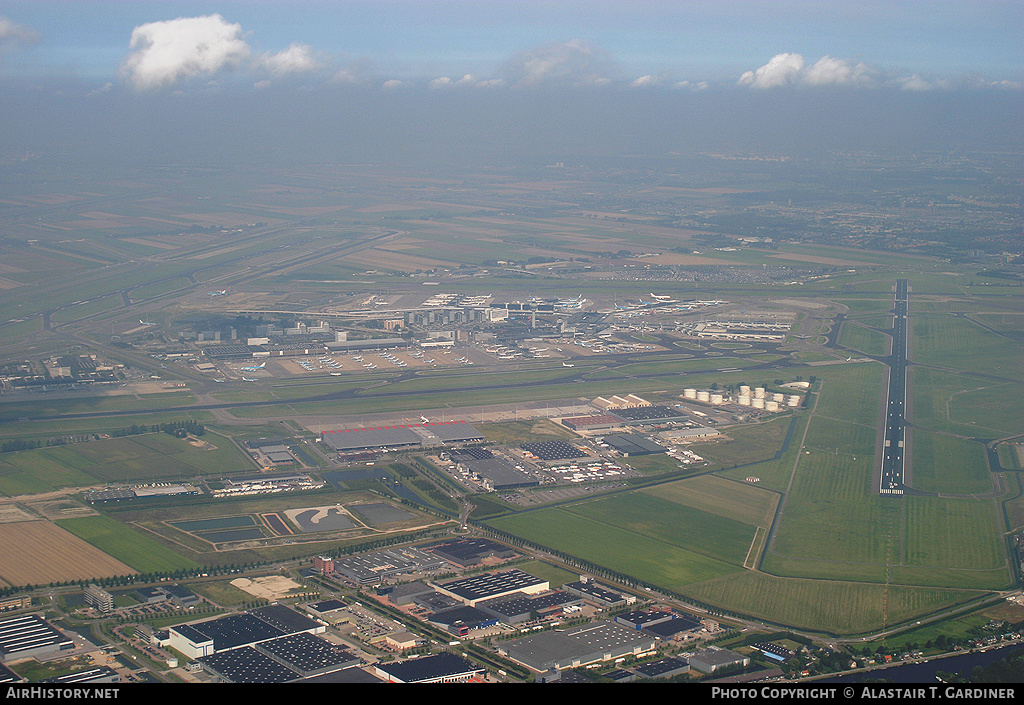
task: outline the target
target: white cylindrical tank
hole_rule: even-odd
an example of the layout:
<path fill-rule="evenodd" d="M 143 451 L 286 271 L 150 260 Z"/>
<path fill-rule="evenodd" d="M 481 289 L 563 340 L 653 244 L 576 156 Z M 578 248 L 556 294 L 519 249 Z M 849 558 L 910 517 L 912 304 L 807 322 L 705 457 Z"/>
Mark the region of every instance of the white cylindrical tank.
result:
<path fill-rule="evenodd" d="M 722 394 L 711 394 L 710 397 L 710 402 L 713 404 L 720 404 L 724 403 L 724 398 Z"/>
<path fill-rule="evenodd" d="M 780 393 L 773 393 L 772 396 L 772 400 L 776 402 L 781 403 L 784 401 L 784 395 Z"/>
<path fill-rule="evenodd" d="M 779 411 L 779 404 L 775 401 L 769 400 L 764 402 L 764 406 L 765 410 L 770 411 Z"/>
<path fill-rule="evenodd" d="M 800 395 L 789 395 L 787 403 L 789 407 L 795 407 L 799 406 L 801 399 Z"/>
<path fill-rule="evenodd" d="M 697 391 L 697 400 L 704 401 L 706 402 L 710 400 L 710 396 L 709 392 L 705 391 Z"/>
<path fill-rule="evenodd" d="M 764 409 L 765 407 L 765 402 L 763 398 L 754 397 L 752 400 L 751 404 L 753 408 Z"/>
<path fill-rule="evenodd" d="M 758 387 L 754 389 L 754 397 L 760 399 L 765 399 L 765 389 L 762 387 Z"/>
<path fill-rule="evenodd" d="M 741 396 L 737 398 L 740 405 L 749 406 L 751 405 L 751 396 Z"/>
<path fill-rule="evenodd" d="M 684 390 L 684 397 L 690 399 L 697 399 L 697 390 L 694 388 L 688 388 Z"/>
<path fill-rule="evenodd" d="M 750 396 L 751 392 L 751 387 L 747 385 L 741 385 L 739 388 L 739 392 L 741 396 Z"/>

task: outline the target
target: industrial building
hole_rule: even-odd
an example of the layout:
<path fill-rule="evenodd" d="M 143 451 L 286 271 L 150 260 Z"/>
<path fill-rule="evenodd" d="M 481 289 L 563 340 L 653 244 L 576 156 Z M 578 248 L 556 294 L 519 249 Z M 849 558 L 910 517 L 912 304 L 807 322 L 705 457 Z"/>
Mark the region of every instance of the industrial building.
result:
<path fill-rule="evenodd" d="M 580 596 L 587 602 L 597 607 L 605 609 L 619 607 L 630 604 L 634 604 L 636 600 L 635 596 L 625 594 L 610 588 L 589 578 L 585 577 L 579 581 L 563 584 L 562 589 L 572 594 Z"/>
<path fill-rule="evenodd" d="M 29 614 L 0 621 L 0 661 L 9 662 L 27 658 L 43 658 L 55 655 L 63 651 L 69 651 L 75 648 L 74 641 L 52 626 L 39 615 Z"/>
<path fill-rule="evenodd" d="M 690 417 L 674 408 L 647 404 L 647 405 L 627 407 L 607 407 L 604 414 L 576 417 L 563 418 L 560 423 L 568 428 L 577 431 L 592 431 L 632 426 L 660 423 L 685 423 L 690 421 Z"/>
<path fill-rule="evenodd" d="M 632 670 L 641 678 L 650 679 L 669 678 L 690 672 L 690 666 L 685 660 L 674 657 L 668 657 L 651 663 L 640 665 Z"/>
<path fill-rule="evenodd" d="M 666 452 L 666 448 L 657 444 L 638 434 L 630 433 L 622 433 L 620 434 L 610 434 L 603 437 L 603 441 L 625 457 L 657 454 Z"/>
<path fill-rule="evenodd" d="M 541 442 L 534 442 L 522 444 L 521 448 L 539 460 L 544 461 L 552 461 L 578 459 L 587 457 L 587 454 L 576 446 L 566 441 L 545 441 Z"/>
<path fill-rule="evenodd" d="M 432 587 L 421 581 L 412 581 L 414 582 L 400 584 L 395 586 L 387 594 L 388 601 L 392 604 L 399 606 L 410 604 L 414 602 L 418 597 L 436 592 Z"/>
<path fill-rule="evenodd" d="M 508 490 L 535 486 L 540 484 L 540 480 L 528 474 L 503 458 L 492 457 L 488 459 L 472 459 L 460 461 L 457 470 L 464 468 L 469 477 L 485 486 L 488 490 Z"/>
<path fill-rule="evenodd" d="M 312 634 L 303 632 L 273 639 L 200 658 L 199 663 L 219 681 L 237 683 L 265 683 L 294 682 L 349 668 L 357 667 L 362 663 L 359 658 L 344 648 Z"/>
<path fill-rule="evenodd" d="M 650 610 L 646 611 L 634 611 L 616 615 L 615 622 L 640 631 L 662 640 L 670 640 L 682 635 L 698 631 L 703 628 L 702 623 L 692 615 L 680 614 L 670 610 Z"/>
<path fill-rule="evenodd" d="M 594 415 L 578 417 L 565 418 L 561 420 L 561 424 L 575 431 L 585 431 L 602 430 L 622 427 L 627 424 L 623 418 L 610 414 L 602 414 L 600 415 Z"/>
<path fill-rule="evenodd" d="M 468 681 L 472 679 L 481 678 L 485 675 L 485 669 L 460 656 L 447 652 L 443 652 L 438 654 L 411 659 L 396 663 L 379 663 L 374 666 L 375 673 L 384 680 L 394 683 L 438 683 Z"/>
<path fill-rule="evenodd" d="M 427 573 L 448 567 L 448 563 L 440 557 L 416 547 L 406 547 L 385 550 L 333 560 L 333 574 L 347 579 L 354 583 L 365 585 L 377 584 L 387 578 L 403 574 L 420 573 Z"/>
<path fill-rule="evenodd" d="M 449 421 L 370 428 L 342 429 L 322 432 L 320 438 L 326 445 L 338 452 L 398 450 L 412 448 L 428 448 L 441 446 L 451 443 L 462 443 L 483 442 L 484 436 L 470 424 L 464 421 Z"/>
<path fill-rule="evenodd" d="M 199 658 L 300 632 L 321 633 L 326 629 L 322 624 L 283 605 L 273 604 L 243 613 L 230 615 L 203 622 L 173 626 L 169 628 L 168 644 L 190 658 Z"/>
<path fill-rule="evenodd" d="M 473 606 L 461 605 L 455 607 L 430 614 L 425 620 L 444 629 L 453 635 L 461 637 L 468 635 L 471 630 L 482 629 L 497 624 L 501 619 L 489 612 Z"/>
<path fill-rule="evenodd" d="M 630 628 L 610 621 L 599 621 L 562 630 L 554 630 L 542 632 L 499 644 L 499 653 L 536 671 L 561 670 L 631 656 L 636 656 L 653 651 L 656 645 L 654 638 Z"/>
<path fill-rule="evenodd" d="M 521 592 L 532 595 L 549 590 L 549 582 L 538 578 L 518 569 L 508 570 L 471 576 L 433 585 L 437 591 L 454 598 L 469 606 L 475 606 L 480 602 Z"/>
<path fill-rule="evenodd" d="M 464 568 L 468 568 L 478 565 L 487 558 L 511 559 L 517 555 L 514 549 L 498 542 L 484 538 L 460 538 L 452 540 L 447 540 L 423 546 L 423 548 L 443 558 L 449 562 Z"/>
<path fill-rule="evenodd" d="M 537 595 L 517 594 L 488 600 L 478 603 L 478 607 L 484 612 L 499 618 L 502 623 L 511 625 L 556 616 L 583 605 L 583 598 L 560 590 Z"/>
<path fill-rule="evenodd" d="M 750 658 L 736 652 L 726 649 L 712 647 L 687 658 L 690 666 L 706 674 L 712 674 L 721 670 L 734 667 L 741 668 L 750 665 Z"/>

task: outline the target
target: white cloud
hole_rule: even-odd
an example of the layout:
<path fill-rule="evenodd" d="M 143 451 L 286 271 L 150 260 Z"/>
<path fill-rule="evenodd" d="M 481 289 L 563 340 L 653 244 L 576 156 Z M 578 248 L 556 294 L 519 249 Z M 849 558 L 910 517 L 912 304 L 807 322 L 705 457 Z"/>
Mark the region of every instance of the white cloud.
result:
<path fill-rule="evenodd" d="M 504 85 L 505 81 L 502 79 L 493 79 L 481 80 L 470 74 L 465 74 L 461 79 L 454 79 L 444 76 L 433 79 L 428 84 L 430 88 L 439 89 L 453 87 L 479 87 L 484 88 Z"/>
<path fill-rule="evenodd" d="M 33 28 L 15 23 L 5 16 L 0 16 L 0 51 L 34 45 L 40 41 L 41 37 L 40 33 Z"/>
<path fill-rule="evenodd" d="M 876 72 L 864 63 L 853 64 L 843 59 L 837 59 L 826 55 L 804 70 L 800 78 L 805 83 L 811 85 L 870 85 L 874 83 Z"/>
<path fill-rule="evenodd" d="M 248 61 L 251 52 L 239 24 L 228 23 L 219 13 L 207 16 L 186 18 L 142 24 L 133 30 L 130 42 L 131 51 L 122 64 L 122 72 L 137 89 L 150 89 L 172 85 L 186 78 L 214 74 L 222 70 L 237 67 Z"/>
<path fill-rule="evenodd" d="M 872 66 L 826 55 L 813 64 L 807 66 L 802 55 L 792 53 L 782 53 L 775 56 L 766 64 L 755 70 L 743 73 L 738 81 L 739 85 L 763 89 L 768 89 L 791 85 L 811 86 L 886 87 L 909 91 L 945 90 L 959 88 L 986 88 L 997 87 L 1000 83 L 977 78 L 973 79 L 927 78 L 915 73 L 909 75 L 892 72 L 885 74 Z M 1014 82 L 1005 82 L 1008 88 L 1015 88 Z"/>
<path fill-rule="evenodd" d="M 796 81 L 804 67 L 804 59 L 800 54 L 782 53 L 775 56 L 766 64 L 753 71 L 748 71 L 741 75 L 738 84 L 762 88 L 773 88 L 788 85 Z"/>
<path fill-rule="evenodd" d="M 324 66 L 325 62 L 316 56 L 313 50 L 309 45 L 298 43 L 293 43 L 287 49 L 275 54 L 265 54 L 261 60 L 261 65 L 273 75 L 278 76 L 316 71 Z"/>
<path fill-rule="evenodd" d="M 383 82 L 381 88 L 388 90 L 392 90 L 400 88 L 404 85 L 402 81 L 398 79 L 390 79 Z"/>
<path fill-rule="evenodd" d="M 631 82 L 631 86 L 636 87 L 644 87 L 656 85 L 660 82 L 653 76 L 648 74 L 635 79 Z"/>

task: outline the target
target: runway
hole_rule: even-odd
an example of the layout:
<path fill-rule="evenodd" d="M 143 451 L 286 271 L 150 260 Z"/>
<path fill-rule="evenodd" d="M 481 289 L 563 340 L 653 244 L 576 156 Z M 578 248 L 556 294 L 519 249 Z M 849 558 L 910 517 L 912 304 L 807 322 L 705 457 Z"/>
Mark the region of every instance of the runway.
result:
<path fill-rule="evenodd" d="M 881 494 L 902 495 L 907 488 L 905 459 L 907 379 L 907 319 L 909 308 L 909 284 L 907 280 L 897 280 L 893 312 L 894 316 L 889 372 L 888 394 L 885 412 L 884 442 L 881 459 L 881 469 L 878 489 Z"/>

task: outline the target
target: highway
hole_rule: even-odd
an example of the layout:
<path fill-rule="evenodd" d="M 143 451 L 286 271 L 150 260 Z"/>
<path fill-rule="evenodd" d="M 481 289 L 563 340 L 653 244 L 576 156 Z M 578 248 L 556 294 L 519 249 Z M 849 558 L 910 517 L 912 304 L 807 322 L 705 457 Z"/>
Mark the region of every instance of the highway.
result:
<path fill-rule="evenodd" d="M 892 348 L 890 358 L 888 392 L 885 413 L 884 439 L 881 460 L 879 490 L 881 494 L 903 494 L 906 487 L 905 466 L 905 446 L 907 379 L 907 321 L 909 302 L 909 285 L 907 280 L 897 280 L 893 312 Z"/>

